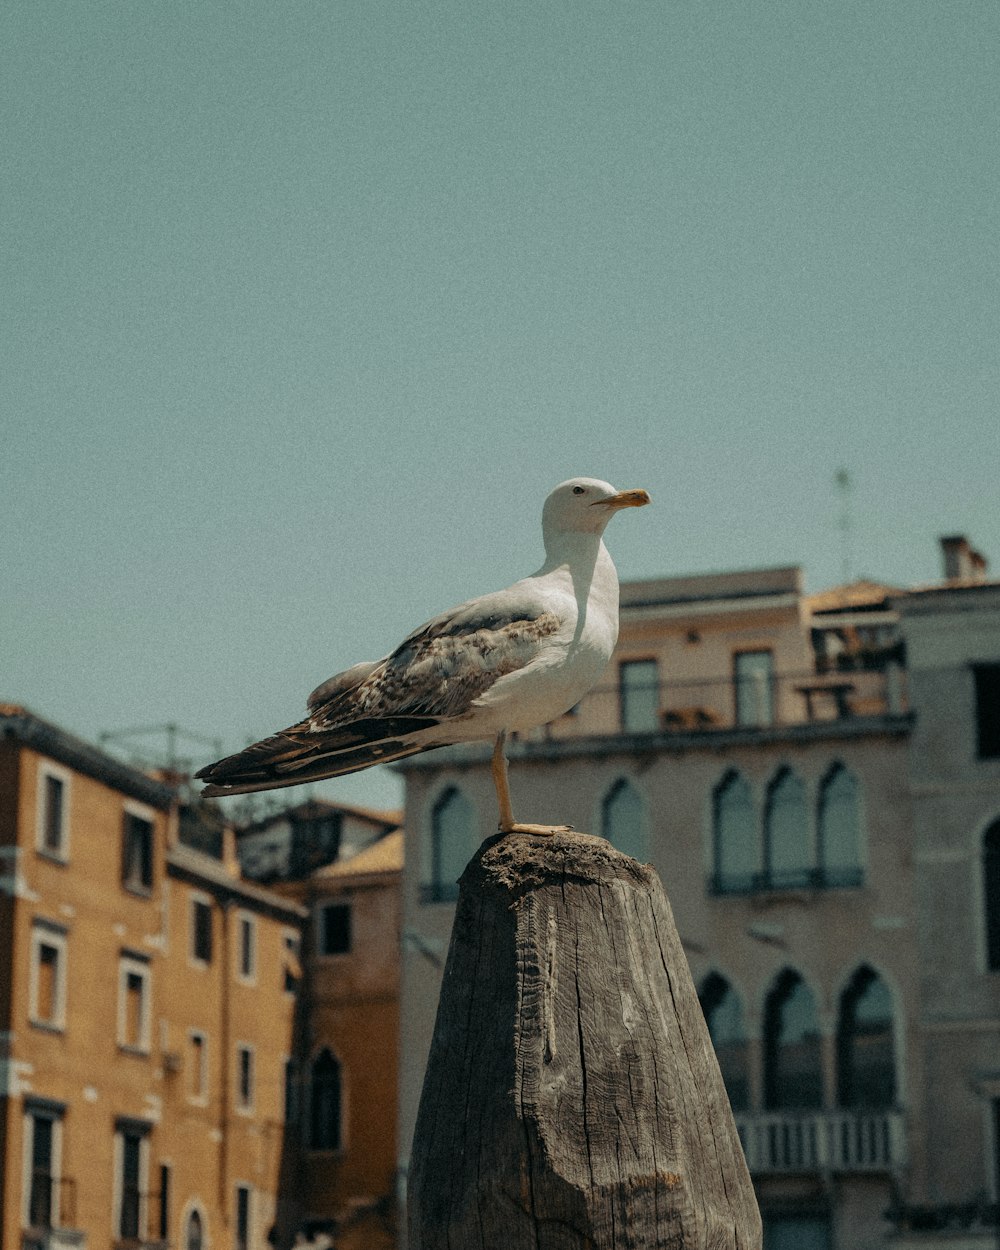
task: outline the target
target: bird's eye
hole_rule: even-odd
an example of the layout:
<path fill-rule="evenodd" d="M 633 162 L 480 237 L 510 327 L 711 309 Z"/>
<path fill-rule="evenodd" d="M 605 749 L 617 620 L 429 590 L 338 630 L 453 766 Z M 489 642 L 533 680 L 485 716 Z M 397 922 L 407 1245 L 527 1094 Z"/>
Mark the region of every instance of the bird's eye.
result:
<path fill-rule="evenodd" d="M 585 493 L 585 488 L 578 485 L 573 488 L 573 494 L 577 495 L 581 495 Z"/>

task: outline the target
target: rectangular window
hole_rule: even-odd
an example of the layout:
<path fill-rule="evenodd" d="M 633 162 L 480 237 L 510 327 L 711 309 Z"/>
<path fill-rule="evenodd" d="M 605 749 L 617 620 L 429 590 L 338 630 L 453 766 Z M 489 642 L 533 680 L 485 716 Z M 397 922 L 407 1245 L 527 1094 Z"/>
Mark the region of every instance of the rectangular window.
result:
<path fill-rule="evenodd" d="M 244 1111 L 252 1111 L 254 1090 L 253 1053 L 252 1048 L 246 1045 L 238 1045 L 237 1050 L 237 1108 Z"/>
<path fill-rule="evenodd" d="M 202 1101 L 207 1098 L 207 1044 L 205 1035 L 199 1032 L 192 1032 L 189 1036 L 189 1052 L 188 1056 L 189 1078 L 189 1095 L 193 1100 Z"/>
<path fill-rule="evenodd" d="M 979 759 L 1000 759 L 1000 663 L 973 665 L 976 707 L 977 753 Z"/>
<path fill-rule="evenodd" d="M 152 821 L 131 811 L 126 810 L 123 817 L 123 865 L 122 880 L 126 889 L 140 893 L 150 893 L 153 885 L 153 863 L 154 829 Z"/>
<path fill-rule="evenodd" d="M 147 961 L 133 955 L 123 955 L 120 961 L 119 986 L 119 1019 L 118 1042 L 124 1049 L 148 1053 L 150 1045 L 151 1004 L 150 999 L 150 970 Z"/>
<path fill-rule="evenodd" d="M 773 653 L 768 650 L 735 653 L 734 668 L 736 719 L 737 725 L 763 727 L 774 723 L 773 674 Z"/>
<path fill-rule="evenodd" d="M 122 1240 L 140 1241 L 146 1238 L 147 1217 L 148 1127 L 134 1122 L 126 1122 L 119 1125 L 116 1135 L 115 1200 L 115 1225 L 117 1236 Z"/>
<path fill-rule="evenodd" d="M 244 914 L 238 914 L 238 963 L 240 979 L 246 982 L 252 982 L 256 975 L 256 923 L 254 917 Z"/>
<path fill-rule="evenodd" d="M 249 1250 L 250 1240 L 250 1187 L 239 1183 L 236 1187 L 236 1212 L 234 1250 Z"/>
<path fill-rule="evenodd" d="M 44 854 L 60 860 L 68 859 L 68 792 L 69 776 L 49 765 L 42 765 L 40 776 L 37 848 Z"/>
<path fill-rule="evenodd" d="M 28 1166 L 25 1194 L 25 1226 L 32 1229 L 45 1230 L 58 1227 L 60 1222 L 60 1200 L 59 1159 L 62 1110 L 44 1103 L 41 1107 L 29 1104 L 25 1117 L 25 1149 Z"/>
<path fill-rule="evenodd" d="M 66 935 L 64 931 L 43 922 L 36 922 L 32 929 L 31 948 L 31 975 L 29 991 L 29 1017 L 33 1023 L 55 1029 L 65 1028 L 66 978 Z"/>
<path fill-rule="evenodd" d="M 283 972 L 283 987 L 286 994 L 296 994 L 301 978 L 300 947 L 300 938 L 298 934 L 286 931 L 284 935 L 285 954 Z"/>
<path fill-rule="evenodd" d="M 320 908 L 319 915 L 319 954 L 324 955 L 349 954 L 351 947 L 351 907 L 347 904 L 329 904 Z"/>
<path fill-rule="evenodd" d="M 298 1070 L 294 1059 L 286 1059 L 284 1066 L 284 1122 L 288 1125 L 294 1125 L 298 1118 Z"/>
<path fill-rule="evenodd" d="M 171 1165 L 162 1163 L 159 1169 L 160 1184 L 159 1189 L 159 1211 L 157 1227 L 159 1239 L 166 1243 L 170 1225 L 169 1215 L 170 1211 L 171 1185 Z"/>
<path fill-rule="evenodd" d="M 659 692 L 657 660 L 622 661 L 619 667 L 619 684 L 621 727 L 624 732 L 651 732 L 659 729 Z"/>
<path fill-rule="evenodd" d="M 194 897 L 191 906 L 191 948 L 192 958 L 197 962 L 208 964 L 212 961 L 212 910 L 210 902 Z"/>

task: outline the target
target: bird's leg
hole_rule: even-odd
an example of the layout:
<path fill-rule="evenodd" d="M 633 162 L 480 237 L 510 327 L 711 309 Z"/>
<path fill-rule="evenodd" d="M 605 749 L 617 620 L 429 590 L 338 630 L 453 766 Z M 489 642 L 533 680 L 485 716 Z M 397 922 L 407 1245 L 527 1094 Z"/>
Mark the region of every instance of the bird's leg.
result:
<path fill-rule="evenodd" d="M 497 735 L 492 758 L 491 769 L 498 802 L 500 817 L 498 827 L 501 834 L 516 833 L 549 836 L 557 832 L 567 832 L 572 830 L 572 826 L 567 825 L 555 826 L 514 822 L 508 781 L 507 764 L 504 752 L 506 736 L 505 730 Z"/>

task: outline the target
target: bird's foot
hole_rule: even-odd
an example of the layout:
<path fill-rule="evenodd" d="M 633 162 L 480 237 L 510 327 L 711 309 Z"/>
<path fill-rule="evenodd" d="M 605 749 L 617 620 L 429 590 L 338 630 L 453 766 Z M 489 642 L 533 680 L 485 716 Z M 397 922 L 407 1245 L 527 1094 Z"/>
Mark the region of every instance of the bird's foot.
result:
<path fill-rule="evenodd" d="M 498 827 L 501 834 L 517 833 L 538 836 L 551 836 L 557 833 L 574 832 L 574 826 L 565 824 L 554 826 L 530 823 L 514 822 L 505 826 L 501 822 Z"/>

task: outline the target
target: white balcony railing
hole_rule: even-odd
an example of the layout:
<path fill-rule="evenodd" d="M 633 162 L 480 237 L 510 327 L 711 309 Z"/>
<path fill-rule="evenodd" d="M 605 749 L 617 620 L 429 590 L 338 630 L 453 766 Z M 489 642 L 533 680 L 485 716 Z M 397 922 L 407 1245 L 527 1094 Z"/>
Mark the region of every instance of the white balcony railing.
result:
<path fill-rule="evenodd" d="M 906 1163 L 904 1116 L 898 1111 L 793 1112 L 736 1113 L 735 1120 L 751 1174 L 807 1172 L 846 1173 L 895 1171 Z"/>

